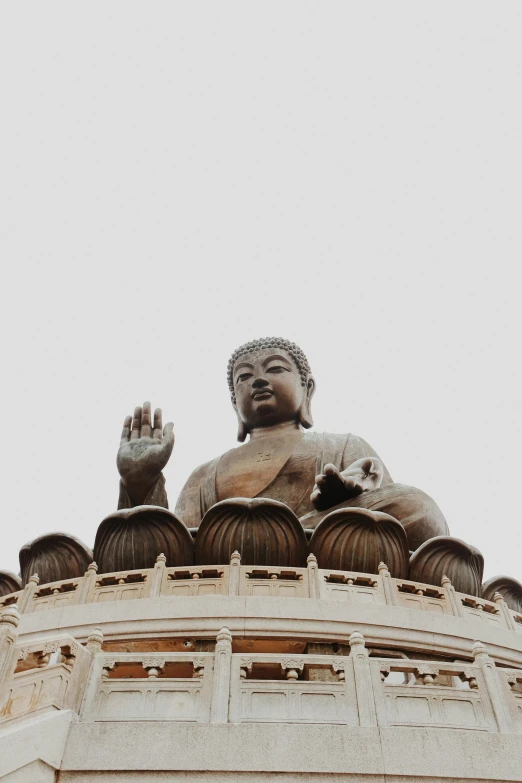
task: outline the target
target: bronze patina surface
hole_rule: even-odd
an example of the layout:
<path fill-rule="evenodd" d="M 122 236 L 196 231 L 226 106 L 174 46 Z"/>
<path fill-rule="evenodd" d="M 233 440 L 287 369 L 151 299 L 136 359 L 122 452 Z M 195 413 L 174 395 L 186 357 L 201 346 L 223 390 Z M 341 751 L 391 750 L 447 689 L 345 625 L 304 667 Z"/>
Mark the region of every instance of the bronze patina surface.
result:
<path fill-rule="evenodd" d="M 285 503 L 301 521 L 304 527 L 315 528 L 330 510 L 346 507 L 366 509 L 389 514 L 400 521 L 407 533 L 409 549 L 414 549 L 433 536 L 448 535 L 449 529 L 440 509 L 430 497 L 416 488 L 394 483 L 386 467 L 371 446 L 357 435 L 308 432 L 313 424 L 311 404 L 316 385 L 307 358 L 297 345 L 281 338 L 265 338 L 243 345 L 234 352 L 228 366 L 228 381 L 231 398 L 237 417 L 239 446 L 195 469 L 184 486 L 176 504 L 176 514 L 190 528 L 198 528 L 205 514 L 217 503 L 232 498 L 267 498 Z M 117 463 L 121 476 L 119 508 L 127 508 L 144 503 L 169 507 L 162 472 L 174 445 L 173 425 L 169 422 L 163 429 L 161 409 L 157 409 L 152 417 L 150 402 L 146 403 L 125 419 Z"/>

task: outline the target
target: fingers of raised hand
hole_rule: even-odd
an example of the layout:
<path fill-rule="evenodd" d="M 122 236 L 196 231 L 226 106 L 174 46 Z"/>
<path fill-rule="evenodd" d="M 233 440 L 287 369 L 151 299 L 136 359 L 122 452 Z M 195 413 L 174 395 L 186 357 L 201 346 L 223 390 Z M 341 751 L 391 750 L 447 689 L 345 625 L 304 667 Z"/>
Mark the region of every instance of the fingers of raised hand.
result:
<path fill-rule="evenodd" d="M 154 419 L 153 438 L 161 440 L 163 427 L 162 422 L 162 408 L 156 408 L 154 414 Z"/>
<path fill-rule="evenodd" d="M 121 437 L 121 443 L 128 442 L 130 436 L 131 430 L 132 420 L 132 416 L 127 416 L 124 421 Z"/>
<path fill-rule="evenodd" d="M 151 437 L 152 433 L 151 418 L 151 405 L 149 401 L 145 401 L 143 405 L 141 421 L 141 437 Z"/>
<path fill-rule="evenodd" d="M 166 452 L 171 453 L 174 445 L 175 439 L 174 433 L 173 431 L 174 425 L 172 422 L 168 422 L 165 426 L 163 432 L 163 439 L 162 446 Z"/>
<path fill-rule="evenodd" d="M 130 437 L 131 440 L 138 439 L 141 434 L 141 430 L 142 410 L 141 406 L 137 406 L 134 411 L 134 414 L 132 422 L 132 429 Z"/>

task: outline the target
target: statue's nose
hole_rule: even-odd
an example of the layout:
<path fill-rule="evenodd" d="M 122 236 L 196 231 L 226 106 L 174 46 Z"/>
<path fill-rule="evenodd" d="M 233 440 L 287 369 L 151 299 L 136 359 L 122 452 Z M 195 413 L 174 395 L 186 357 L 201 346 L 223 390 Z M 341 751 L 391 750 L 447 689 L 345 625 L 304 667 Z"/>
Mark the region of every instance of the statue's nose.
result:
<path fill-rule="evenodd" d="M 253 389 L 254 388 L 260 388 L 268 385 L 269 381 L 265 377 L 261 376 L 257 376 L 259 377 L 256 377 L 252 384 Z"/>

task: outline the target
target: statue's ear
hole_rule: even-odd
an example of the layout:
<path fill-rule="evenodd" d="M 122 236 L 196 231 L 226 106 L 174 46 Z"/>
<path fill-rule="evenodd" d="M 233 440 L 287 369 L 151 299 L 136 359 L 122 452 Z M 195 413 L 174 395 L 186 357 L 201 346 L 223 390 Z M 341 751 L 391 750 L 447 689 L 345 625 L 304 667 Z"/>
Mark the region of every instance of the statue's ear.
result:
<path fill-rule="evenodd" d="M 313 420 L 311 410 L 311 400 L 315 391 L 315 380 L 310 376 L 307 381 L 302 404 L 299 413 L 299 423 L 303 428 L 308 429 L 313 426 Z"/>
<path fill-rule="evenodd" d="M 237 408 L 234 404 L 234 410 L 235 410 L 238 422 L 237 440 L 242 443 L 244 442 L 248 433 L 248 430 L 245 424 L 241 418 Z"/>

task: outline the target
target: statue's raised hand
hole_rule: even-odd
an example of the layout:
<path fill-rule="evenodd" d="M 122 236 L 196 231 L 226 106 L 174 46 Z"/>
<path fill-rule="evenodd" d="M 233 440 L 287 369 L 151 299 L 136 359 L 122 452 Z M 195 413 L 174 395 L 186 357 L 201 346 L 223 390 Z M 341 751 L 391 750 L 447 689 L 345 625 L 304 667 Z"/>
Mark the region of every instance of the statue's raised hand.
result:
<path fill-rule="evenodd" d="M 325 465 L 324 472 L 316 476 L 316 480 L 310 499 L 317 510 L 323 510 L 333 507 L 362 493 L 379 487 L 382 483 L 384 470 L 382 463 L 377 457 L 359 459 L 342 472 L 332 464 Z"/>
<path fill-rule="evenodd" d="M 159 408 L 155 410 L 153 425 L 151 421 L 151 407 L 150 402 L 145 402 L 142 408 L 136 406 L 133 417 L 129 416 L 125 418 L 117 460 L 117 466 L 124 486 L 135 505 L 142 505 L 148 492 L 157 480 L 168 461 L 173 450 L 174 442 L 173 422 L 168 422 L 162 430 L 162 412 Z"/>

